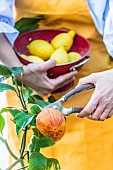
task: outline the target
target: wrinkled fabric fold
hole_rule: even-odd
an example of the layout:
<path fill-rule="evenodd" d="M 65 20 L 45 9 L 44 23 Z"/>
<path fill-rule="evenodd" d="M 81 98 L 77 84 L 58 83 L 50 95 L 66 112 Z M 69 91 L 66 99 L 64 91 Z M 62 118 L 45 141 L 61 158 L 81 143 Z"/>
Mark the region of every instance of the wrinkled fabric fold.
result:
<path fill-rule="evenodd" d="M 97 29 L 99 32 L 103 37 L 103 41 L 109 54 L 113 57 L 113 1 L 111 0 L 102 0 L 96 1 L 92 0 L 88 0 L 88 3 L 90 11 L 91 14 Z"/>

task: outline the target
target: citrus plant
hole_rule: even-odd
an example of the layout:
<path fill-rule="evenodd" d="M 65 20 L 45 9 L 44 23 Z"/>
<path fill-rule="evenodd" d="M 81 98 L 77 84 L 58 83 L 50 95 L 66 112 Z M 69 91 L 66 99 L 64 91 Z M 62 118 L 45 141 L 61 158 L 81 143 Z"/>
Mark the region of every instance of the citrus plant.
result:
<path fill-rule="evenodd" d="M 5 121 L 3 115 L 4 112 L 8 114 L 11 114 L 13 118 L 11 121 L 13 121 L 16 127 L 16 132 L 15 132 L 17 135 L 22 134 L 22 139 L 20 140 L 20 144 L 19 153 L 20 153 L 19 157 L 16 156 L 10 148 L 7 140 L 3 138 L 2 139 L 2 135 L 0 136 L 0 140 L 5 144 L 8 150 L 10 155 L 15 159 L 14 163 L 9 166 L 6 170 L 10 170 L 14 168 L 17 164 L 21 164 L 21 169 L 32 170 L 49 170 L 52 168 L 55 170 L 61 170 L 60 165 L 57 159 L 53 158 L 48 158 L 44 156 L 41 152 L 41 148 L 44 148 L 49 147 L 55 144 L 55 142 L 50 138 L 42 135 L 38 129 L 36 125 L 36 119 L 37 115 L 41 112 L 41 109 L 50 103 L 55 101 L 55 100 L 51 95 L 46 103 L 40 96 L 36 96 L 34 95 L 32 90 L 28 88 L 24 88 L 23 85 L 20 85 L 17 80 L 16 77 L 17 73 L 22 75 L 23 69 L 23 67 L 18 67 L 8 68 L 7 66 L 0 64 L 0 92 L 4 92 L 6 90 L 11 90 L 15 92 L 19 99 L 21 103 L 22 108 L 21 109 L 10 107 L 6 107 L 1 109 L 0 114 L 0 133 L 2 134 L 4 126 L 5 126 Z M 32 128 L 33 134 L 30 141 L 30 142 L 28 146 L 26 146 L 26 140 L 27 134 Z M 10 76 L 12 79 L 13 85 L 8 84 L 3 82 L 5 80 L 9 78 Z M 32 103 L 32 105 L 30 109 L 30 114 L 29 112 L 26 105 L 28 103 Z M 24 165 L 24 161 L 25 157 L 28 160 L 27 165 L 28 166 Z"/>

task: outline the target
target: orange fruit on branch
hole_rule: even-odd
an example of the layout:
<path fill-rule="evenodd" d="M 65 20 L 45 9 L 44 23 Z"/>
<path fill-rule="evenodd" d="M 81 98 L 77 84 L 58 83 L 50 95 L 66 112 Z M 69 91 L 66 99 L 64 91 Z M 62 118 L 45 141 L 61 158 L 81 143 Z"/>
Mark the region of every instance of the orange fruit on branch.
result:
<path fill-rule="evenodd" d="M 46 109 L 41 111 L 37 116 L 36 121 L 36 125 L 37 125 L 40 132 L 45 136 L 51 137 L 54 141 L 56 141 L 60 140 L 63 136 L 65 132 L 65 128 L 66 124 L 65 119 L 61 112 L 53 108 L 48 108 Z"/>

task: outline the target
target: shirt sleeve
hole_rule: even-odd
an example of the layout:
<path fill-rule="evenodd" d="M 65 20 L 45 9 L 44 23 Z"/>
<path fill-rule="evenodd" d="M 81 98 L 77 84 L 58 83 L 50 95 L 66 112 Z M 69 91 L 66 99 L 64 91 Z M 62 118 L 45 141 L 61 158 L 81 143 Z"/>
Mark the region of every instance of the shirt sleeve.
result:
<path fill-rule="evenodd" d="M 108 52 L 111 56 L 113 59 L 113 0 L 101 0 L 97 1 L 93 0 L 87 0 L 88 2 L 89 9 L 93 19 L 96 27 L 99 32 L 103 37 L 103 41 L 105 45 Z"/>
<path fill-rule="evenodd" d="M 19 33 L 14 27 L 14 24 L 13 11 L 14 0 L 0 0 L 1 1 L 0 4 L 0 33 L 4 33 L 6 36 L 8 40 L 11 44 L 13 46 L 15 40 Z"/>

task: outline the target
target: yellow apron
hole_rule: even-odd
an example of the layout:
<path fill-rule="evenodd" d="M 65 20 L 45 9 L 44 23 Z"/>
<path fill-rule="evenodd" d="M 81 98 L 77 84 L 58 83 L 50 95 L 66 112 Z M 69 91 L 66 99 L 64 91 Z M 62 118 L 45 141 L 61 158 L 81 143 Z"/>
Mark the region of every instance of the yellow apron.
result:
<path fill-rule="evenodd" d="M 57 158 L 61 164 L 62 170 L 113 170 L 113 118 L 103 121 L 105 122 L 92 121 L 92 120 L 76 118 L 74 114 L 67 117 L 67 121 L 66 132 L 63 138 L 58 142 L 57 142 L 55 146 L 43 150 L 46 156 L 51 157 Z M 89 12 L 86 0 L 42 0 L 34 0 L 33 2 L 30 0 L 16 0 L 15 8 L 16 12 L 16 20 L 20 19 L 21 17 L 32 16 L 41 14 L 45 16 L 45 20 L 40 22 L 40 28 L 62 28 L 75 29 L 78 34 L 80 34 L 89 40 L 90 44 L 90 52 L 91 60 L 85 65 L 81 69 L 78 74 L 76 79 L 75 86 L 80 78 L 90 74 L 90 73 L 95 72 L 106 70 L 112 68 L 113 64 L 108 54 L 102 41 L 102 38 L 97 31 L 95 27 L 92 19 Z M 65 104 L 65 107 L 69 107 L 73 105 L 79 105 L 83 106 L 86 105 L 90 98 L 93 91 L 91 90 L 82 93 L 73 98 Z M 14 141 L 18 146 L 18 139 L 13 137 L 9 133 L 12 146 L 14 149 Z M 14 101 L 16 102 L 14 95 L 11 101 L 12 91 L 8 100 L 9 104 L 14 106 Z M 64 94 L 55 95 L 56 99 L 57 99 Z"/>

